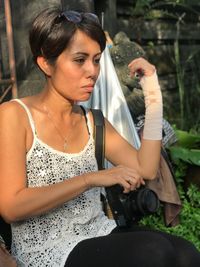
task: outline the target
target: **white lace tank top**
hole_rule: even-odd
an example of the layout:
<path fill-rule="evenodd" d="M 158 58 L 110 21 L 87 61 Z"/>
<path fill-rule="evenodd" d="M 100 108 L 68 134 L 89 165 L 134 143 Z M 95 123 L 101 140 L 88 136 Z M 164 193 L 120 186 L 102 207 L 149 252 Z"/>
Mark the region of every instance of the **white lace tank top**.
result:
<path fill-rule="evenodd" d="M 80 241 L 85 239 L 109 234 L 116 225 L 114 221 L 107 218 L 103 213 L 100 198 L 101 188 L 96 187 L 86 191 L 76 198 L 63 204 L 63 205 L 48 212 L 42 215 L 38 216 L 18 222 L 12 224 L 12 253 L 16 258 L 19 267 L 59 267 L 64 266 L 66 260 L 70 252 Z M 68 154 L 54 149 L 43 142 L 38 138 L 33 119 L 30 112 L 23 102 L 19 100 L 14 100 L 22 105 L 27 113 L 33 133 L 33 143 L 31 148 L 28 152 L 26 157 L 27 183 L 27 187 L 39 187 L 57 183 L 81 174 L 97 170 L 97 164 L 95 156 L 95 152 L 92 128 L 88 114 L 88 109 L 86 112 L 87 124 L 90 136 L 88 141 L 83 150 L 78 153 Z"/>

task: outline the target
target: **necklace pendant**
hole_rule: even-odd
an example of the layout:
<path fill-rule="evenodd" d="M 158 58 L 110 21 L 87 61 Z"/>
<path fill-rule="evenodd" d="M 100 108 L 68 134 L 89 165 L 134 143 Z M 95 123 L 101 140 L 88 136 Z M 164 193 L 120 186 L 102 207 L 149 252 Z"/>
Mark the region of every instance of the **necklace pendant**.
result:
<path fill-rule="evenodd" d="M 63 144 L 64 153 L 67 149 L 67 142 L 68 141 L 64 140 L 64 146 Z"/>

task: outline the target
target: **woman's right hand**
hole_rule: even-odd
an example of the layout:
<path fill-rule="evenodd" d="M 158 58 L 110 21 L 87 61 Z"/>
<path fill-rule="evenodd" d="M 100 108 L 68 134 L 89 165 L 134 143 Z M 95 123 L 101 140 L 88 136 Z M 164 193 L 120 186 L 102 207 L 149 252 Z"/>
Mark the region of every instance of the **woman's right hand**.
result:
<path fill-rule="evenodd" d="M 138 173 L 136 170 L 120 165 L 117 166 L 109 169 L 102 170 L 97 172 L 86 173 L 88 174 L 83 174 L 85 181 L 89 188 L 90 187 L 100 186 L 103 187 L 108 187 L 117 184 L 121 185 L 124 189 L 123 193 L 127 193 L 134 190 L 142 185 L 146 184 L 145 183 L 143 179 Z"/>

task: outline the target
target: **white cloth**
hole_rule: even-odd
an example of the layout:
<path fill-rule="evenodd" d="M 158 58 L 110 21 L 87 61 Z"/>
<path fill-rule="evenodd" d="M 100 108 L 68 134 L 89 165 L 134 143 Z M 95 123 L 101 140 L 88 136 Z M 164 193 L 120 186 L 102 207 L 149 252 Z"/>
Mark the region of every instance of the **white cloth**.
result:
<path fill-rule="evenodd" d="M 12 254 L 16 257 L 17 261 L 18 267 L 27 267 L 31 266 L 38 267 L 63 267 L 69 254 L 78 242 L 85 239 L 109 234 L 116 226 L 115 222 L 107 218 L 102 210 L 100 196 L 101 188 L 97 187 L 89 190 L 72 200 L 65 203 L 61 206 L 40 216 L 35 216 L 29 219 L 20 222 L 12 223 Z M 28 115 L 34 138 L 32 146 L 27 155 L 26 170 L 27 168 L 27 187 L 39 187 L 57 183 L 85 173 L 98 170 L 97 164 L 95 156 L 95 150 L 91 123 L 88 114 L 88 109 L 86 112 L 87 123 L 90 135 L 89 140 L 83 150 L 78 153 L 69 154 L 58 151 L 52 148 L 43 142 L 38 138 L 32 117 L 27 107 L 19 100 L 15 100 L 23 106 Z"/>

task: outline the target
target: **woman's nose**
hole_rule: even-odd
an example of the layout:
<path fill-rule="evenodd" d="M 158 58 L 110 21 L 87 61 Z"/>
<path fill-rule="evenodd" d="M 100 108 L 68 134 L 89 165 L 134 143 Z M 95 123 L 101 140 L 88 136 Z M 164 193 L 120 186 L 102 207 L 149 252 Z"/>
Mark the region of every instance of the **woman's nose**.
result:
<path fill-rule="evenodd" d="M 99 65 L 98 65 L 93 62 L 88 62 L 87 67 L 86 65 L 86 70 L 88 77 L 94 77 L 98 76 L 99 70 Z"/>

